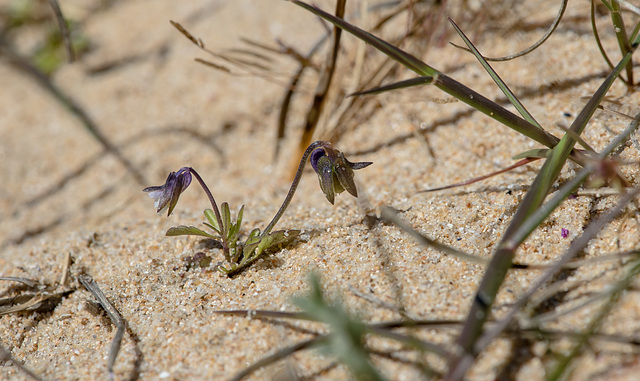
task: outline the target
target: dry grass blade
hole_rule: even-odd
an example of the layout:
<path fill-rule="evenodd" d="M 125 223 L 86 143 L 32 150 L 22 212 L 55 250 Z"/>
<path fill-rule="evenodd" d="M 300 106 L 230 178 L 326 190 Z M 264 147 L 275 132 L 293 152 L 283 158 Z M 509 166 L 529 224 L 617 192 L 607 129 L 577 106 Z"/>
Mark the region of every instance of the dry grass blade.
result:
<path fill-rule="evenodd" d="M 567 6 L 569 0 L 563 0 L 560 8 L 556 17 L 547 31 L 539 40 L 529 47 L 519 52 L 514 54 L 501 57 L 484 57 L 485 60 L 494 62 L 507 61 L 517 58 L 521 57 L 532 52 L 538 48 L 547 41 L 549 37 L 553 34 L 560 22 L 563 16 Z M 471 50 L 453 43 L 449 43 L 454 47 L 471 52 Z"/>
<path fill-rule="evenodd" d="M 464 186 L 472 184 L 503 173 L 507 172 L 511 170 L 525 165 L 532 162 L 541 159 L 536 157 L 537 158 L 525 158 L 510 166 L 500 170 L 462 182 L 440 187 L 423 190 L 416 192 L 419 193 L 425 193 L 443 190 Z"/>
<path fill-rule="evenodd" d="M 243 316 L 251 318 L 255 317 L 262 318 L 280 318 L 300 320 L 313 320 L 309 315 L 305 313 L 293 312 L 271 311 L 267 310 L 218 310 L 213 313 L 235 316 Z"/>
<path fill-rule="evenodd" d="M 389 91 L 407 88 L 415 86 L 419 86 L 433 83 L 435 77 L 426 76 L 414 78 L 379 87 L 362 91 L 356 92 L 348 96 L 357 96 L 370 95 L 377 94 Z"/>
<path fill-rule="evenodd" d="M 312 103 L 307 113 L 305 124 L 302 130 L 302 135 L 298 147 L 298 152 L 294 156 L 292 165 L 291 178 L 295 175 L 297 159 L 311 142 L 318 123 L 325 107 L 335 70 L 339 51 L 342 31 L 339 27 L 334 26 L 333 33 L 333 43 L 332 48 L 320 77 Z M 343 19 L 346 5 L 346 0 L 338 0 L 336 4 L 335 17 L 339 19 Z"/>
<path fill-rule="evenodd" d="M 489 262 L 484 258 L 469 254 L 438 242 L 427 237 L 419 233 L 412 228 L 398 217 L 398 212 L 392 208 L 384 205 L 381 209 L 381 218 L 385 219 L 393 223 L 406 232 L 410 234 L 422 244 L 428 246 L 445 253 L 454 256 L 463 260 L 485 265 Z"/>
<path fill-rule="evenodd" d="M 240 381 L 257 370 L 283 359 L 290 355 L 303 350 L 311 348 L 312 346 L 320 344 L 322 341 L 326 340 L 326 336 L 318 336 L 313 338 L 293 345 L 278 351 L 272 355 L 264 357 L 241 371 L 230 380 L 235 381 Z"/>
<path fill-rule="evenodd" d="M 522 227 L 532 219 L 528 219 L 541 210 L 550 213 L 559 203 L 568 193 L 562 193 L 562 199 L 555 204 L 549 203 L 549 209 L 541 208 L 543 202 L 573 149 L 576 142 L 570 135 L 565 134 L 544 164 L 519 206 L 500 242 L 484 275 L 468 315 L 467 321 L 460 336 L 459 341 L 464 353 L 454 361 L 447 377 L 448 381 L 462 379 L 478 354 L 477 347 L 477 341 L 482 334 L 484 324 L 488 318 L 494 301 L 512 263 L 517 248 L 542 221 L 532 226 Z M 572 124 L 571 130 L 577 134 L 581 134 L 600 103 L 615 80 L 631 58 L 632 51 L 627 53 L 596 91 L 587 104 L 578 115 Z M 637 122 L 635 126 L 630 126 L 623 135 L 626 136 L 637 127 Z M 578 183 L 573 185 L 577 187 L 587 176 L 583 173 L 584 178 L 580 178 Z M 612 143 L 607 148 L 611 150 L 618 145 Z M 612 151 L 604 150 L 605 155 Z M 567 189 L 571 193 L 575 189 Z"/>
<path fill-rule="evenodd" d="M 52 310 L 61 302 L 62 298 L 70 294 L 73 290 L 66 291 L 55 293 L 45 293 L 21 295 L 14 297 L 0 299 L 0 316 L 13 313 L 32 312 L 48 312 Z"/>
<path fill-rule="evenodd" d="M 115 307 L 109 301 L 92 278 L 87 275 L 82 275 L 78 278 L 85 288 L 96 298 L 107 314 L 117 329 L 108 354 L 107 368 L 111 379 L 113 377 L 113 368 L 119 351 L 126 326 L 126 321 Z"/>
<path fill-rule="evenodd" d="M 38 375 L 25 366 L 19 361 L 12 357 L 10 352 L 2 345 L 0 345 L 0 363 L 8 362 L 14 365 L 18 369 L 33 379 L 39 381 L 43 379 Z"/>
<path fill-rule="evenodd" d="M 200 58 L 195 58 L 195 61 L 200 63 L 206 66 L 212 67 L 213 68 L 227 73 L 231 73 L 230 69 L 221 65 L 216 64 L 210 61 L 205 60 Z"/>
<path fill-rule="evenodd" d="M 559 271 L 578 253 L 582 251 L 593 237 L 601 231 L 606 224 L 622 212 L 622 211 L 638 194 L 640 190 L 633 189 L 623 196 L 619 203 L 600 219 L 589 225 L 582 235 L 573 242 L 571 246 L 554 265 L 531 286 L 528 290 L 512 307 L 509 313 L 502 319 L 489 331 L 480 338 L 474 346 L 474 350 L 478 351 L 483 349 L 509 325 L 516 314 L 527 302 L 532 296 L 536 292 L 555 274 Z"/>
<path fill-rule="evenodd" d="M 41 288 L 46 287 L 37 281 L 31 279 L 20 277 L 10 277 L 0 276 L 0 280 L 18 282 L 23 284 L 29 287 L 30 288 Z"/>
<path fill-rule="evenodd" d="M 586 349 L 588 340 L 594 335 L 596 331 L 602 324 L 613 307 L 618 301 L 622 293 L 629 287 L 631 283 L 640 273 L 640 261 L 635 261 L 632 267 L 624 278 L 614 286 L 614 291 L 605 304 L 591 320 L 587 328 L 579 336 L 568 354 L 562 357 L 549 374 L 547 380 L 554 381 L 560 379 L 568 369 L 571 361 L 580 353 Z"/>
<path fill-rule="evenodd" d="M 204 49 L 206 47 L 201 39 L 197 39 L 187 30 L 179 23 L 172 20 L 170 20 L 170 23 L 181 33 L 193 43 L 199 47 Z"/>

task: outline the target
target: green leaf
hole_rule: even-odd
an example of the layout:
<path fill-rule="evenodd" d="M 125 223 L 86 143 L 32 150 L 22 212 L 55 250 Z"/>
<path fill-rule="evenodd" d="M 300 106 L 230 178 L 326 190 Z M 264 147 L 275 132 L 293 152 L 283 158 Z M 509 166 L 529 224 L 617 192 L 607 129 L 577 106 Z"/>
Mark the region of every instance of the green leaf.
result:
<path fill-rule="evenodd" d="M 252 230 L 248 237 L 246 241 L 246 245 L 250 245 L 259 242 L 260 230 L 259 228 L 254 228 L 256 229 Z"/>
<path fill-rule="evenodd" d="M 244 205 L 240 208 L 240 209 L 237 216 L 237 220 L 235 223 L 231 223 L 229 231 L 227 235 L 228 240 L 231 242 L 235 243 L 238 239 L 240 231 L 240 227 L 241 227 Z"/>
<path fill-rule="evenodd" d="M 242 205 L 238 212 L 237 216 L 236 225 L 238 231 L 239 231 L 242 223 L 243 217 L 244 205 Z"/>
<path fill-rule="evenodd" d="M 273 242 L 272 242 L 271 246 L 273 246 L 281 244 L 285 244 L 293 240 L 301 235 L 301 231 L 293 229 L 291 230 L 281 230 L 270 233 L 273 238 Z"/>
<path fill-rule="evenodd" d="M 188 226 L 180 225 L 182 226 L 172 227 L 166 231 L 166 236 L 172 236 L 191 235 L 202 236 L 215 239 L 218 238 L 202 230 L 192 226 Z"/>
<path fill-rule="evenodd" d="M 213 226 L 207 222 L 204 222 L 204 225 L 208 227 L 220 235 L 220 232 Z"/>
<path fill-rule="evenodd" d="M 221 215 L 223 226 L 221 231 L 222 235 L 227 236 L 231 226 L 231 218 L 229 205 L 226 201 L 221 204 Z"/>
<path fill-rule="evenodd" d="M 220 234 L 220 228 L 218 225 L 218 221 L 212 209 L 206 209 L 204 212 L 205 218 L 208 220 L 209 224 L 208 226 L 210 227 L 219 234 Z"/>
<path fill-rule="evenodd" d="M 261 255 L 263 251 L 271 246 L 274 241 L 274 237 L 270 234 L 268 235 L 263 237 L 257 247 L 256 252 L 256 256 L 257 256 Z"/>

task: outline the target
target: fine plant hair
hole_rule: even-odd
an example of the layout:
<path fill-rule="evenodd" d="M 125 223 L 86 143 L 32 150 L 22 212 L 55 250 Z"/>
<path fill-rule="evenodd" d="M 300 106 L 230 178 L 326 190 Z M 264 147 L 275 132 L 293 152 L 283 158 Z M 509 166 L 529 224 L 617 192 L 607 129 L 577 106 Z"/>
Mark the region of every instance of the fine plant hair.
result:
<path fill-rule="evenodd" d="M 530 313 L 536 309 L 528 309 L 532 296 L 544 289 L 555 275 L 563 269 L 585 266 L 595 262 L 574 259 L 592 239 L 630 206 L 636 203 L 639 190 L 624 177 L 614 156 L 635 132 L 640 121 L 640 114 L 599 153 L 580 137 L 612 85 L 619 78 L 629 87 L 634 87 L 632 55 L 640 42 L 640 22 L 627 34 L 620 6 L 616 1 L 602 3 L 611 13 L 611 22 L 616 31 L 625 31 L 616 35 L 622 57 L 590 98 L 562 137 L 556 137 L 541 126 L 459 27 L 450 19 L 453 27 L 466 44 L 466 49 L 474 55 L 492 78 L 518 113 L 513 113 L 498 104 L 394 45 L 359 28 L 341 18 L 298 0 L 290 1 L 355 36 L 419 75 L 419 77 L 359 92 L 354 96 L 366 96 L 416 86 L 433 85 L 504 125 L 546 147 L 525 152 L 517 156 L 521 161 L 508 169 L 537 160 L 545 161 L 523 198 L 489 261 L 442 244 L 418 232 L 401 218 L 400 212 L 387 207 L 382 208 L 382 218 L 398 226 L 418 239 L 420 243 L 463 260 L 484 264 L 485 272 L 465 320 L 429 322 L 405 320 L 374 325 L 359 323 L 345 332 L 338 322 L 359 321 L 354 317 L 345 318 L 340 308 L 323 299 L 319 281 L 313 277 L 310 296 L 297 303 L 303 313 L 288 313 L 272 311 L 219 311 L 225 314 L 254 316 L 266 319 L 297 319 L 320 321 L 328 325 L 329 335 L 318 332 L 314 338 L 294 345 L 262 359 L 233 378 L 240 379 L 260 368 L 298 351 L 312 347 L 323 347 L 349 368 L 356 379 L 381 379 L 382 375 L 371 365 L 369 358 L 381 354 L 368 344 L 370 335 L 380 335 L 410 345 L 419 352 L 431 351 L 449 364 L 443 372 L 430 370 L 429 364 L 419 361 L 412 365 L 429 377 L 435 376 L 450 380 L 463 380 L 480 353 L 498 337 L 555 340 L 568 337 L 573 342 L 570 351 L 550 361 L 549 377 L 554 380 L 566 376 L 571 364 L 586 348 L 590 340 L 620 342 L 637 347 L 640 343 L 639 338 L 602 335 L 598 330 L 624 291 L 628 289 L 640 271 L 640 262 L 637 250 L 613 254 L 601 260 L 628 259 L 625 264 L 626 274 L 609 290 L 600 296 L 605 301 L 592 316 L 583 332 L 568 330 L 550 330 L 533 316 L 527 319 L 515 318 L 525 310 Z M 616 205 L 588 225 L 555 262 L 543 265 L 516 263 L 514 257 L 517 249 L 559 206 L 582 186 L 601 186 L 609 184 L 620 197 Z M 493 305 L 508 273 L 534 268 L 544 270 L 506 314 L 496 320 L 493 316 Z M 458 328 L 455 348 L 449 350 L 439 345 L 422 341 L 411 335 L 397 332 L 396 328 L 419 327 L 441 329 L 445 326 Z M 552 187 L 568 159 L 584 167 L 551 196 Z M 356 347 L 364 356 L 342 353 L 338 343 L 331 343 L 332 334 L 358 338 Z M 538 42 L 522 52 L 498 59 L 513 59 L 533 51 L 548 39 L 562 19 L 566 5 L 565 0 L 547 34 Z M 601 46 L 598 34 L 593 28 L 597 44 Z"/>

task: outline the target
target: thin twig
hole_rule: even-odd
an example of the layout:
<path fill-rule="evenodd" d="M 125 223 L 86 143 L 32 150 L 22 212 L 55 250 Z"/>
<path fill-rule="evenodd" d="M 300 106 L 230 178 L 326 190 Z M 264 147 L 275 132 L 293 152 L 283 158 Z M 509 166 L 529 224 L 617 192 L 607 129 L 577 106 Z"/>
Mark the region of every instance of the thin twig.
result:
<path fill-rule="evenodd" d="M 108 354 L 107 368 L 111 379 L 113 379 L 114 374 L 113 369 L 117 355 L 120 349 L 121 343 L 126 327 L 126 321 L 119 312 L 110 302 L 102 292 L 94 280 L 89 275 L 81 275 L 79 279 L 86 289 L 95 297 L 106 312 L 117 329 Z"/>
<path fill-rule="evenodd" d="M 21 362 L 11 356 L 11 354 L 4 346 L 0 344 L 0 363 L 8 361 L 14 365 L 18 369 L 26 374 L 35 380 L 39 381 L 43 379 L 21 363 Z"/>

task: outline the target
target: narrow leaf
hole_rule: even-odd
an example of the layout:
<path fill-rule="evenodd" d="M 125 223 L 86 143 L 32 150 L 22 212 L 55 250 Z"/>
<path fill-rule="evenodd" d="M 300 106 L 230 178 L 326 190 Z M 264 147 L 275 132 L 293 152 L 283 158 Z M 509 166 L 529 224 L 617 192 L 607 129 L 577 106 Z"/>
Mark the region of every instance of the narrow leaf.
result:
<path fill-rule="evenodd" d="M 172 227 L 166 231 L 166 236 L 173 236 L 190 235 L 203 236 L 209 238 L 218 238 L 202 230 L 192 226 L 188 226 L 180 225 L 182 226 Z"/>
<path fill-rule="evenodd" d="M 354 93 L 349 95 L 350 96 L 372 95 L 394 90 L 429 84 L 433 83 L 433 77 L 429 76 L 423 76 L 406 80 L 375 88 Z"/>
<path fill-rule="evenodd" d="M 500 77 L 476 48 L 463 32 L 450 17 L 449 20 L 458 34 L 463 40 L 467 46 L 498 86 L 509 101 L 518 111 L 523 118 L 539 128 L 543 129 L 540 125 L 513 93 Z"/>
<path fill-rule="evenodd" d="M 210 227 L 218 233 L 220 234 L 220 227 L 218 223 L 218 221 L 212 209 L 206 209 L 204 212 L 205 217 L 208 221 L 210 225 Z"/>
<path fill-rule="evenodd" d="M 221 232 L 223 236 L 228 236 L 231 224 L 231 218 L 229 205 L 226 201 L 221 204 L 221 214 L 222 222 L 223 226 L 222 227 Z"/>

